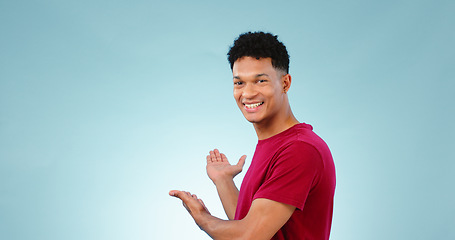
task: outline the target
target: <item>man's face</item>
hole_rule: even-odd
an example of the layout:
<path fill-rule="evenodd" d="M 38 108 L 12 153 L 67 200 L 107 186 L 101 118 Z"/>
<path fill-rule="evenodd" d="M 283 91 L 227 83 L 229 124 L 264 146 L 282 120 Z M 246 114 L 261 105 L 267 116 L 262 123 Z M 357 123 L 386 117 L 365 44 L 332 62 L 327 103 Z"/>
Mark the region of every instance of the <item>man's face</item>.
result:
<path fill-rule="evenodd" d="M 271 58 L 262 58 L 258 59 L 251 57 L 242 57 L 235 61 L 233 67 L 233 75 L 234 89 L 233 94 L 238 106 L 246 119 L 252 123 L 259 124 L 263 123 L 268 125 L 276 117 L 280 114 L 280 111 L 285 111 L 286 108 L 284 107 L 285 99 L 284 87 L 282 79 L 285 74 L 284 71 L 277 70 L 273 67 Z"/>

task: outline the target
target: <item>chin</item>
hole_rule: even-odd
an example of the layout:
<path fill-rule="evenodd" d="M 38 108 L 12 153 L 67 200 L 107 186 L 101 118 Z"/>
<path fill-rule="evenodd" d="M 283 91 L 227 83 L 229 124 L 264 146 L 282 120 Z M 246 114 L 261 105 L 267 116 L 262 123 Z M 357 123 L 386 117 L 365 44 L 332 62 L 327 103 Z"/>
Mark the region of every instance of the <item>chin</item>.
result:
<path fill-rule="evenodd" d="M 255 118 L 251 118 L 250 116 L 250 118 L 245 116 L 245 119 L 249 122 L 255 124 L 253 123 L 257 123 L 261 122 L 261 119 Z"/>
<path fill-rule="evenodd" d="M 255 123 L 257 123 L 257 121 L 248 119 L 246 119 L 247 121 L 254 124 Z"/>
<path fill-rule="evenodd" d="M 259 123 L 263 121 L 265 117 L 260 114 L 255 113 L 255 114 L 250 113 L 242 111 L 242 113 L 244 117 L 248 122 L 253 123 Z"/>

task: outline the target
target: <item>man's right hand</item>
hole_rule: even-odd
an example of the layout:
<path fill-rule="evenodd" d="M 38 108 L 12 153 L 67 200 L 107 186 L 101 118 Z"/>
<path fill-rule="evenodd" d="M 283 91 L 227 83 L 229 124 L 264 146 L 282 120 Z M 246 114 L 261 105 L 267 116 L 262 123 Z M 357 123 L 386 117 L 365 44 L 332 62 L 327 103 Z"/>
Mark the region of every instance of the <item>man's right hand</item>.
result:
<path fill-rule="evenodd" d="M 228 160 L 226 156 L 218 151 L 218 149 L 214 149 L 213 151 L 210 151 L 210 155 L 207 156 L 207 164 L 206 168 L 209 178 L 216 184 L 220 180 L 228 180 L 226 179 L 232 180 L 237 174 L 241 172 L 245 163 L 246 155 L 244 155 L 241 157 L 236 165 L 231 165 Z"/>

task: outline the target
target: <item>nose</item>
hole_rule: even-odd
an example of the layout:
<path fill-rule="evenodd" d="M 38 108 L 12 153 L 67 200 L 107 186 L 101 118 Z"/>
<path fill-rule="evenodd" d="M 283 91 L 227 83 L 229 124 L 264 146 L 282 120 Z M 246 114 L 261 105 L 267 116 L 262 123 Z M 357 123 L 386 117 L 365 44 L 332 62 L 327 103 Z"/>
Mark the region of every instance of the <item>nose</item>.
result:
<path fill-rule="evenodd" d="M 256 96 L 257 92 L 255 88 L 252 84 L 246 84 L 243 90 L 242 95 L 243 97 L 248 99 L 252 98 Z"/>

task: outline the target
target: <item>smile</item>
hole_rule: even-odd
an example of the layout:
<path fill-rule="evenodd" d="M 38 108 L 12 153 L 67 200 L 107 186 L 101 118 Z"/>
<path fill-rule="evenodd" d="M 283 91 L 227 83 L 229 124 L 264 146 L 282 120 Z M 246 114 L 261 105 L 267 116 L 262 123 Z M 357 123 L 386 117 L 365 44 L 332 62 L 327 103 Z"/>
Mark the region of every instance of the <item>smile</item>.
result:
<path fill-rule="evenodd" d="M 251 109 L 255 108 L 265 103 L 263 102 L 259 102 L 261 103 L 249 104 L 244 104 L 246 108 Z"/>

